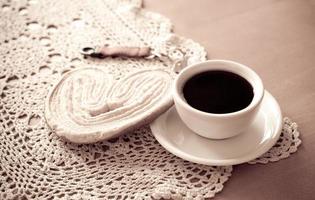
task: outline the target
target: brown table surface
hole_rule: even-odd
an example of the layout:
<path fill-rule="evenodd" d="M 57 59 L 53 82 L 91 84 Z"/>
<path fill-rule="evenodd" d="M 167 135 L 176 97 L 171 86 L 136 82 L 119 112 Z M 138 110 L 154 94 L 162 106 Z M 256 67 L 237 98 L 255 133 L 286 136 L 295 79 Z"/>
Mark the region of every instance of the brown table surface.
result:
<path fill-rule="evenodd" d="M 233 174 L 221 193 L 217 194 L 215 199 L 224 200 L 257 200 L 261 199 L 276 200 L 282 199 L 289 200 L 310 200 L 315 199 L 315 94 L 315 0 L 197 0 L 193 1 L 185 0 L 178 1 L 162 0 L 144 0 L 144 7 L 149 10 L 157 12 L 171 19 L 174 25 L 174 31 L 178 34 L 191 38 L 205 46 L 210 59 L 228 59 L 240 62 L 253 68 L 262 78 L 266 88 L 273 94 L 280 103 L 284 116 L 288 116 L 298 123 L 301 134 L 302 144 L 297 152 L 286 159 L 275 163 L 251 165 L 243 164 L 234 167 Z"/>

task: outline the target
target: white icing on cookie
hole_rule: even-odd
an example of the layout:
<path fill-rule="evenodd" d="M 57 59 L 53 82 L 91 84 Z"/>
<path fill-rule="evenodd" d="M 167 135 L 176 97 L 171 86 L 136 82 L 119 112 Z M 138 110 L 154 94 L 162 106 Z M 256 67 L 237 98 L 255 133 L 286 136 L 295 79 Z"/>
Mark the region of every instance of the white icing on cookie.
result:
<path fill-rule="evenodd" d="M 86 67 L 66 73 L 55 87 L 51 91 L 46 100 L 45 115 L 47 122 L 56 134 L 73 142 L 80 143 L 91 143 L 110 138 L 118 135 L 124 132 L 138 127 L 150 121 L 159 114 L 171 106 L 172 102 L 171 91 L 172 75 L 168 72 L 161 69 L 145 70 L 141 70 L 127 75 L 116 81 L 105 69 L 93 67 Z"/>

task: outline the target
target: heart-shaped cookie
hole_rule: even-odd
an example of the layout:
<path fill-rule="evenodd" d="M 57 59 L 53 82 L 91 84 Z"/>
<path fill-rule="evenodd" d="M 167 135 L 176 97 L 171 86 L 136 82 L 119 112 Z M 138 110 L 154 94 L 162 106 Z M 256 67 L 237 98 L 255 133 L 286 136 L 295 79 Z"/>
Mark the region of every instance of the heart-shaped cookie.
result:
<path fill-rule="evenodd" d="M 119 80 L 115 80 L 112 76 L 106 69 L 95 67 L 87 67 L 71 71 L 64 75 L 60 81 L 53 88 L 46 99 L 45 110 L 45 116 L 48 124 L 56 134 L 67 139 L 72 142 L 79 143 L 91 143 L 111 138 L 129 130 L 132 130 L 151 121 L 161 113 L 168 109 L 172 104 L 171 87 L 173 78 L 173 74 L 162 69 L 142 70 L 128 74 Z"/>

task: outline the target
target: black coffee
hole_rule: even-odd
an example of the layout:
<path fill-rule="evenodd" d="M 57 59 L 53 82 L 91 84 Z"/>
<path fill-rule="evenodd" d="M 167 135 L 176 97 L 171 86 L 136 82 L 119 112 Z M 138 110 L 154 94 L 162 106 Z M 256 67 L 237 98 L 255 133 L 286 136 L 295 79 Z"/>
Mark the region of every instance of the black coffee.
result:
<path fill-rule="evenodd" d="M 216 70 L 211 71 L 206 71 L 196 75 L 189 79 L 184 85 L 183 90 L 184 97 L 189 105 L 199 110 L 210 113 L 214 113 L 219 114 L 235 112 L 241 110 L 245 108 L 250 104 L 252 100 L 254 95 L 252 86 L 247 80 L 240 76 L 236 74 L 226 71 Z"/>

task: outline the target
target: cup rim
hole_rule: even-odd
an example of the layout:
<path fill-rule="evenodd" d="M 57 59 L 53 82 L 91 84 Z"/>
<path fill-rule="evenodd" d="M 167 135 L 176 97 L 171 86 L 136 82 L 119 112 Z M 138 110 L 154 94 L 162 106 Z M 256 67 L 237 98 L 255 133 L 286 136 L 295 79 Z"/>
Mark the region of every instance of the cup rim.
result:
<path fill-rule="evenodd" d="M 248 67 L 240 63 L 234 61 L 228 60 L 223 60 L 218 59 L 214 60 L 209 60 L 193 64 L 188 66 L 181 71 L 176 78 L 174 83 L 173 86 L 173 95 L 174 101 L 181 104 L 185 109 L 203 116 L 210 117 L 232 117 L 250 112 L 252 110 L 257 107 L 262 100 L 264 95 L 264 87 L 261 79 L 255 71 Z M 250 104 L 246 107 L 238 111 L 227 113 L 210 113 L 199 110 L 189 105 L 183 98 L 181 94 L 180 88 L 182 88 L 185 82 L 185 80 L 182 85 L 179 85 L 179 81 L 185 74 L 191 72 L 192 68 L 201 67 L 205 64 L 210 64 L 208 63 L 212 64 L 216 63 L 223 64 L 227 64 L 232 65 L 247 71 L 252 75 L 250 76 L 254 76 L 255 81 L 255 85 L 251 84 L 254 90 L 256 89 L 256 92 L 254 92 L 254 96 Z M 244 76 L 241 75 L 236 72 L 233 72 L 247 80 Z M 187 80 L 190 78 L 196 74 L 190 74 L 192 75 L 188 76 Z M 227 71 L 229 71 L 225 69 L 221 70 Z M 218 70 L 220 70 L 219 67 Z M 203 70 L 206 71 L 208 70 Z"/>

